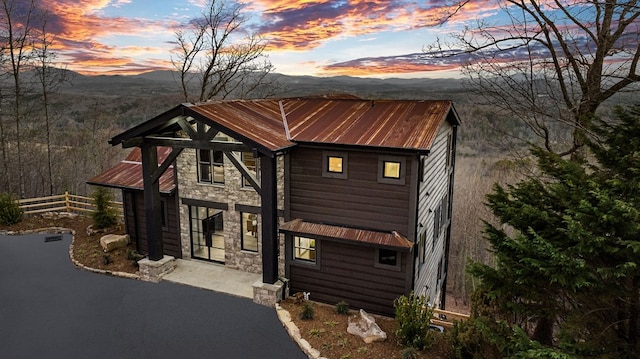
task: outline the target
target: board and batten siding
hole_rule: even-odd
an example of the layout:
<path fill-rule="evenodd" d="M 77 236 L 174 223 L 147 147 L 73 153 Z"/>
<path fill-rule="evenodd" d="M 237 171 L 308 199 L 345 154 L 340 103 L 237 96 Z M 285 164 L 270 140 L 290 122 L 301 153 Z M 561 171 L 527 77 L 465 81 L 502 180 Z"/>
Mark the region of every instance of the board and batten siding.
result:
<path fill-rule="evenodd" d="M 418 294 L 422 294 L 429 298 L 431 303 L 438 306 L 441 296 L 441 291 L 446 289 L 441 287 L 443 276 L 445 275 L 444 268 L 440 268 L 442 277 L 438 280 L 438 265 L 442 266 L 446 263 L 445 252 L 445 243 L 447 228 L 451 222 L 449 218 L 441 226 L 441 230 L 434 243 L 434 225 L 436 210 L 442 202 L 443 197 L 447 196 L 449 192 L 450 174 L 451 166 L 447 166 L 448 138 L 453 135 L 453 128 L 448 122 L 444 122 L 440 128 L 429 155 L 425 157 L 422 168 L 423 174 L 423 179 L 419 186 L 418 205 L 417 238 L 419 239 L 422 232 L 426 232 L 425 251 L 425 261 L 421 265 L 419 249 L 416 247 L 415 274 L 414 291 Z"/>
<path fill-rule="evenodd" d="M 290 219 L 300 218 L 307 221 L 383 231 L 396 231 L 406 236 L 410 233 L 410 186 L 412 156 L 406 156 L 405 176 L 406 180 L 404 185 L 378 183 L 378 164 L 379 154 L 375 153 L 350 151 L 332 151 L 346 153 L 348 157 L 347 168 L 347 179 L 322 177 L 323 150 L 315 148 L 297 148 L 290 153 L 289 193 Z"/>
<path fill-rule="evenodd" d="M 400 251 L 400 270 L 375 268 L 376 254 L 375 248 L 332 241 L 324 240 L 317 242 L 319 252 L 317 267 L 289 261 L 290 293 L 303 292 L 309 292 L 311 300 L 334 304 L 344 300 L 353 308 L 361 308 L 369 312 L 393 315 L 393 300 L 401 295 L 405 295 L 410 292 L 411 280 L 407 281 L 411 274 L 407 273 L 410 253 Z"/>
<path fill-rule="evenodd" d="M 137 244 L 137 249 L 140 254 L 147 254 L 146 218 L 144 204 L 144 195 L 143 191 L 125 191 L 124 196 L 127 206 L 127 217 L 126 221 L 127 227 L 127 232 L 130 236 Z M 166 215 L 166 226 L 162 229 L 163 245 L 163 251 L 165 255 L 169 255 L 178 258 L 182 258 L 182 254 L 179 229 L 178 214 L 175 195 L 171 195 L 161 194 L 161 200 L 165 203 Z"/>

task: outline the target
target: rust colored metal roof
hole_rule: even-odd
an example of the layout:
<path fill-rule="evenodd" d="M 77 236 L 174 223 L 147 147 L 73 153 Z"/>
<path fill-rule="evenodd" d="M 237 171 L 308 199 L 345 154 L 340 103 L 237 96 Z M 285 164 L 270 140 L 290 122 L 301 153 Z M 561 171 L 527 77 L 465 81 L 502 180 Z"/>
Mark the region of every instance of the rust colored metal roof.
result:
<path fill-rule="evenodd" d="M 407 149 L 426 150 L 430 149 L 440 126 L 452 109 L 452 103 L 448 101 L 397 101 L 337 100 L 310 99 L 302 101 L 287 102 L 285 106 L 287 119 L 292 137 L 295 141 L 305 142 Z"/>
<path fill-rule="evenodd" d="M 126 189 L 136 189 L 143 190 L 142 159 L 140 148 L 135 147 L 129 154 L 126 159 L 117 164 L 113 167 L 90 179 L 87 183 L 95 185 Z M 171 193 L 175 188 L 173 172 L 173 164 L 160 177 L 159 182 L 160 192 L 167 193 Z M 170 147 L 157 147 L 158 162 L 161 163 L 168 157 L 172 150 Z"/>
<path fill-rule="evenodd" d="M 279 101 L 275 100 L 239 100 L 235 101 L 225 101 L 205 103 L 189 106 L 188 109 L 232 131 L 226 134 L 235 137 L 240 136 L 263 145 L 272 151 L 274 151 L 292 146 L 293 144 L 287 137 L 281 113 Z"/>
<path fill-rule="evenodd" d="M 300 99 L 222 101 L 205 103 L 188 106 L 191 111 L 230 130 L 229 135 L 243 137 L 275 151 L 293 146 L 300 142 L 390 148 L 429 151 L 441 125 L 453 112 L 453 118 L 458 122 L 451 101 L 425 101 L 391 100 L 377 101 L 349 98 L 298 98 Z"/>
<path fill-rule="evenodd" d="M 351 241 L 370 245 L 387 247 L 410 252 L 413 247 L 413 243 L 404 236 L 396 232 L 381 232 L 331 225 L 307 222 L 300 219 L 295 219 L 280 226 L 281 231 L 304 236 L 334 239 Z"/>

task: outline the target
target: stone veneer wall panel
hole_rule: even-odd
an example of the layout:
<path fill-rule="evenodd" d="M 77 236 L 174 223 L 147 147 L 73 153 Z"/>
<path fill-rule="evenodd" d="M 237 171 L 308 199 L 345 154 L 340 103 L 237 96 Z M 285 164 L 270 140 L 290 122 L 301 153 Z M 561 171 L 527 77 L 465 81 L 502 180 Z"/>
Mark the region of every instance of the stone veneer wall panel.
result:
<path fill-rule="evenodd" d="M 225 185 L 200 184 L 197 179 L 197 158 L 195 149 L 185 149 L 176 161 L 178 190 L 179 197 L 224 203 L 228 203 L 228 210 L 223 211 L 225 251 L 225 266 L 243 271 L 255 273 L 262 273 L 262 244 L 260 239 L 258 243 L 258 252 L 241 251 L 241 217 L 240 212 L 235 210 L 235 205 L 239 204 L 259 207 L 261 202 L 260 197 L 251 187 L 242 187 L 242 175 L 225 156 L 224 165 Z M 191 258 L 189 207 L 180 203 L 181 245 L 184 259 Z M 281 211 L 284 207 L 284 157 L 280 156 L 277 162 L 277 185 L 278 207 Z M 284 236 L 279 235 L 280 253 L 278 266 L 279 274 L 284 276 Z M 260 231 L 262 219 L 259 215 L 258 226 L 259 240 L 261 235 Z M 278 222 L 284 223 L 281 217 Z"/>

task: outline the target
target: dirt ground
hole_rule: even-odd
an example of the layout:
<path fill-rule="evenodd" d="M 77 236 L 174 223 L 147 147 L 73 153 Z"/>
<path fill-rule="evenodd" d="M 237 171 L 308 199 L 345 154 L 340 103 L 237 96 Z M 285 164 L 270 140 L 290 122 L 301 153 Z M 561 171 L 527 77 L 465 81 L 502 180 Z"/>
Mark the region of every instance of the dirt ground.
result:
<path fill-rule="evenodd" d="M 403 347 L 399 344 L 395 333 L 397 326 L 395 319 L 376 315 L 376 322 L 387 335 L 387 339 L 385 341 L 366 344 L 362 339 L 346 332 L 349 316 L 357 315 L 357 311 L 350 311 L 350 315 L 341 315 L 336 313 L 335 306 L 310 301 L 314 309 L 314 318 L 310 320 L 300 320 L 300 313 L 304 305 L 295 303 L 290 299 L 281 302 L 281 306 L 291 314 L 292 321 L 297 325 L 300 330 L 302 337 L 310 343 L 312 347 L 320 351 L 321 356 L 331 359 L 387 359 L 402 358 Z M 452 357 L 450 348 L 443 334 L 438 334 L 436 342 L 432 348 L 423 352 L 417 352 L 416 358 L 431 358 L 435 359 Z"/>
<path fill-rule="evenodd" d="M 0 230 L 5 230 L 15 232 L 20 232 L 52 227 L 61 227 L 75 230 L 74 243 L 74 258 L 80 263 L 90 268 L 112 271 L 124 272 L 134 274 L 138 273 L 137 263 L 134 259 L 133 253 L 135 253 L 135 244 L 131 243 L 126 247 L 117 249 L 108 253 L 104 252 L 101 247 L 99 241 L 102 234 L 89 235 L 86 230 L 92 223 L 92 219 L 85 216 L 55 216 L 44 215 L 48 218 L 41 216 L 32 216 L 25 218 L 19 223 L 9 226 L 0 225 Z M 120 227 L 107 232 L 109 233 L 124 234 L 124 230 Z"/>

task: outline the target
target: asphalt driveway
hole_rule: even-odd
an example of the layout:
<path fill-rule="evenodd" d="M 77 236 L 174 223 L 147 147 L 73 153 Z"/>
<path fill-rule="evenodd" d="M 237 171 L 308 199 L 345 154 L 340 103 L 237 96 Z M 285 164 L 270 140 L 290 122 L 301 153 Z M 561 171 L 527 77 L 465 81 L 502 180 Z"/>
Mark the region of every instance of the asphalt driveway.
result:
<path fill-rule="evenodd" d="M 5 358 L 254 358 L 306 358 L 281 325 L 274 310 L 254 303 L 250 300 L 178 284 L 163 282 L 156 284 L 137 280 L 112 277 L 76 269 L 71 263 L 68 252 L 71 238 L 68 234 L 60 241 L 44 242 L 46 235 L 27 235 L 23 236 L 0 236 L 0 357 Z"/>

